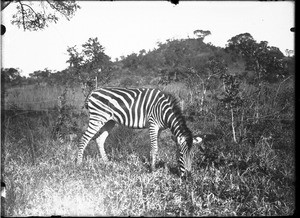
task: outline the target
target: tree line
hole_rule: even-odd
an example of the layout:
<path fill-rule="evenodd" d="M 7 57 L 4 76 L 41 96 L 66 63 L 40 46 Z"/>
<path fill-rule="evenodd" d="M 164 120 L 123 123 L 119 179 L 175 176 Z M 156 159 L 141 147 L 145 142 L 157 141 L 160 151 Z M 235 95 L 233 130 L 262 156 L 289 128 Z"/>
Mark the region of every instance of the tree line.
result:
<path fill-rule="evenodd" d="M 1 69 L 1 80 L 8 86 L 14 86 L 32 84 L 42 84 L 73 85 L 77 83 L 96 83 L 95 78 L 102 86 L 109 81 L 111 73 L 116 66 L 121 64 L 122 68 L 134 71 L 139 70 L 148 71 L 152 71 L 161 77 L 161 83 L 165 84 L 176 81 L 189 80 L 191 83 L 197 77 L 204 79 L 212 79 L 210 74 L 213 73 L 215 67 L 223 68 L 225 67 L 234 68 L 240 70 L 237 74 L 252 83 L 258 84 L 264 81 L 271 83 L 277 82 L 285 78 L 289 75 L 293 75 L 293 70 L 294 58 L 285 56 L 277 47 L 269 46 L 267 41 L 256 42 L 249 33 L 240 34 L 229 39 L 225 49 L 204 43 L 203 40 L 209 30 L 204 36 L 199 34 L 200 30 L 194 31 L 197 38 L 181 39 L 170 39 L 163 43 L 158 43 L 157 47 L 151 51 L 140 50 L 139 54 L 133 53 L 114 62 L 111 61 L 109 56 L 105 54 L 105 50 L 98 40 L 98 38 L 91 38 L 78 49 L 76 46 L 68 47 L 67 52 L 69 56 L 67 63 L 69 63 L 69 67 L 61 71 L 54 71 L 47 69 L 35 71 L 29 74 L 27 78 L 20 75 L 20 70 L 13 68 Z M 224 66 L 216 66 L 222 64 Z"/>
<path fill-rule="evenodd" d="M 150 76 L 155 77 L 157 82 L 149 85 L 156 86 L 163 86 L 177 82 L 184 83 L 188 88 L 190 95 L 185 101 L 187 105 L 184 112 L 185 116 L 195 121 L 199 124 L 210 120 L 222 134 L 231 132 L 230 137 L 236 142 L 256 132 L 260 136 L 262 132 L 272 129 L 277 128 L 275 132 L 280 132 L 278 122 L 287 122 L 290 126 L 293 114 L 294 89 L 293 85 L 294 77 L 294 56 L 285 56 L 278 48 L 268 45 L 267 41 L 258 42 L 248 33 L 240 34 L 229 39 L 225 48 L 216 47 L 209 43 L 203 43 L 205 36 L 209 35 L 210 31 L 196 30 L 194 38 L 180 39 L 170 39 L 163 43 L 159 42 L 156 48 L 148 51 L 142 50 L 138 53 L 133 53 L 119 60 L 111 61 L 110 57 L 105 53 L 105 49 L 96 38 L 90 38 L 79 47 L 73 46 L 67 48 L 68 56 L 66 61 L 69 65 L 66 69 L 56 72 L 46 69 L 33 72 L 26 78 L 21 76 L 19 70 L 14 68 L 2 69 L 1 78 L 2 86 L 7 88 L 15 86 L 33 85 L 60 85 L 69 88 L 81 86 L 85 96 L 93 88 L 105 85 L 120 77 L 128 75 Z M 128 76 L 125 86 L 131 84 L 132 77 Z M 138 83 L 141 86 L 149 84 Z"/>

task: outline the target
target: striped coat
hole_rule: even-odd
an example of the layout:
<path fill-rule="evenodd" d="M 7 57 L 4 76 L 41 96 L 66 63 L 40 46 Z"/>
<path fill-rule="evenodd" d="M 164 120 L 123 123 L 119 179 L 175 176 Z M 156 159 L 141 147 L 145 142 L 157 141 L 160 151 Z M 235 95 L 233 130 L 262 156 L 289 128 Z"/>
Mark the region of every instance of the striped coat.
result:
<path fill-rule="evenodd" d="M 193 141 L 192 133 L 188 128 L 175 98 L 171 95 L 163 92 L 157 89 L 143 88 L 121 88 L 112 87 L 108 88 L 101 88 L 91 92 L 85 104 L 89 111 L 89 124 L 88 128 L 83 135 L 79 145 L 78 160 L 79 164 L 82 160 L 83 152 L 89 141 L 96 135 L 96 139 L 102 158 L 108 160 L 104 148 L 104 143 L 109 133 L 116 123 L 133 128 L 149 128 L 151 147 L 151 166 L 154 171 L 158 145 L 158 136 L 160 131 L 164 129 L 169 128 L 177 140 L 179 147 L 180 155 L 179 162 L 181 175 L 191 171 L 191 152 Z"/>

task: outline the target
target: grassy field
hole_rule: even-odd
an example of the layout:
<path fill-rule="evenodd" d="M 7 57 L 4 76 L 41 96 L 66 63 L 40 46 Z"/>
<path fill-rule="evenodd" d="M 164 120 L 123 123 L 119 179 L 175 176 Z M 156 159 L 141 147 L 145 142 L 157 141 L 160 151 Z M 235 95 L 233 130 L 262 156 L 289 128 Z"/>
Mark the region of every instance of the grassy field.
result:
<path fill-rule="evenodd" d="M 68 92 L 68 104 L 72 106 L 69 112 L 72 116 L 72 125 L 77 126 L 76 138 L 72 140 L 66 140 L 62 143 L 52 138 L 52 131 L 56 124 L 57 115 L 56 104 L 41 105 L 37 103 L 30 106 L 25 104 L 18 104 L 18 100 L 22 99 L 26 102 L 50 101 L 55 102 L 62 90 L 51 90 L 48 86 L 37 90 L 33 88 L 25 91 L 14 89 L 7 93 L 8 98 L 6 104 L 12 110 L 7 113 L 2 121 L 3 137 L 1 160 L 4 167 L 2 174 L 7 187 L 7 196 L 5 208 L 6 216 L 49 216 L 53 215 L 76 216 L 82 215 L 93 216 L 247 216 L 270 215 L 292 215 L 295 210 L 295 163 L 294 144 L 288 143 L 279 146 L 271 139 L 261 138 L 254 143 L 243 141 L 239 143 L 234 143 L 227 139 L 221 138 L 204 144 L 204 152 L 197 148 L 193 165 L 193 178 L 187 181 L 182 181 L 177 175 L 177 168 L 176 147 L 171 138 L 171 133 L 167 130 L 161 133 L 159 144 L 159 155 L 156 172 L 150 173 L 148 160 L 150 149 L 150 142 L 147 130 L 134 130 L 119 126 L 115 127 L 106 142 L 105 147 L 110 161 L 106 163 L 102 162 L 95 142 L 91 142 L 84 155 L 85 160 L 82 165 L 76 166 L 74 162 L 76 156 L 78 140 L 85 129 L 88 121 L 87 113 L 81 107 L 84 97 L 77 92 Z M 181 86 L 182 93 L 170 85 L 166 90 L 182 96 L 188 95 Z M 196 133 L 198 124 L 188 122 L 189 127 Z M 202 123 L 204 131 L 207 123 Z M 27 111 L 31 109 L 39 112 Z"/>

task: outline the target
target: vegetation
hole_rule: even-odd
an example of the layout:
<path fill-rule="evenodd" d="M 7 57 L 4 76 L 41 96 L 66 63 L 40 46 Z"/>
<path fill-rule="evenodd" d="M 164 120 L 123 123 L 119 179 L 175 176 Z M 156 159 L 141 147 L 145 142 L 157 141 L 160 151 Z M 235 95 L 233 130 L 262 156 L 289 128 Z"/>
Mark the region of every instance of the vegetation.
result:
<path fill-rule="evenodd" d="M 80 7 L 74 0 L 68 1 L 52 1 L 48 0 L 44 1 L 29 1 L 25 2 L 20 0 L 9 0 L 1 2 L 1 11 L 5 9 L 9 5 L 12 3 L 17 3 L 16 9 L 17 11 L 12 17 L 11 23 L 19 27 L 23 27 L 24 30 L 35 31 L 48 27 L 48 24 L 52 22 L 56 23 L 59 19 L 59 16 L 64 16 L 68 21 Z"/>
<path fill-rule="evenodd" d="M 151 51 L 141 50 L 138 55 L 134 53 L 114 62 L 110 60 L 97 38 L 91 38 L 79 48 L 73 46 L 68 49 L 70 67 L 60 72 L 53 72 L 47 69 L 33 72 L 28 78 L 22 77 L 17 69 L 2 69 L 1 77 L 2 109 L 2 144 L 1 163 L 4 168 L 2 175 L 7 187 L 6 212 L 8 216 L 86 215 L 141 216 L 216 216 L 291 215 L 295 210 L 294 75 L 294 56 L 284 56 L 279 49 L 271 46 L 266 42 L 256 42 L 248 32 L 230 38 L 225 49 L 206 44 L 202 41 L 211 31 L 195 30 L 195 38 L 177 40 L 173 39 L 160 43 Z M 156 172 L 150 173 L 149 166 L 150 141 L 148 130 L 135 130 L 120 126 L 115 127 L 106 142 L 105 147 L 110 159 L 109 163 L 102 162 L 96 143 L 92 140 L 85 152 L 83 165 L 79 166 L 74 165 L 78 142 L 88 123 L 87 111 L 82 107 L 86 96 L 90 90 L 100 86 L 145 87 L 156 87 L 173 94 L 178 98 L 188 125 L 194 134 L 213 136 L 204 138 L 203 146 L 195 148 L 192 179 L 183 182 L 177 175 L 177 159 L 176 146 L 172 140 L 170 131 L 162 131 L 160 138 L 159 155 Z M 63 140 L 59 140 L 58 134 L 62 135 Z"/>

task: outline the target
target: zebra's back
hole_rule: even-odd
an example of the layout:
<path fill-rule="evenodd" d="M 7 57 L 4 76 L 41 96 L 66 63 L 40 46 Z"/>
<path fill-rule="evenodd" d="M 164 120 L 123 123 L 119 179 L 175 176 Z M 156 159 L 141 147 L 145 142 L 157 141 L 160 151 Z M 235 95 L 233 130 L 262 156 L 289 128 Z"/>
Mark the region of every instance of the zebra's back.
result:
<path fill-rule="evenodd" d="M 147 88 L 127 88 L 108 87 L 95 90 L 90 94 L 88 102 L 88 108 L 91 114 L 99 115 L 107 118 L 108 117 L 123 125 L 133 128 L 143 128 L 147 127 L 148 119 L 151 110 L 157 99 L 164 95 L 161 91 L 157 89 Z"/>

